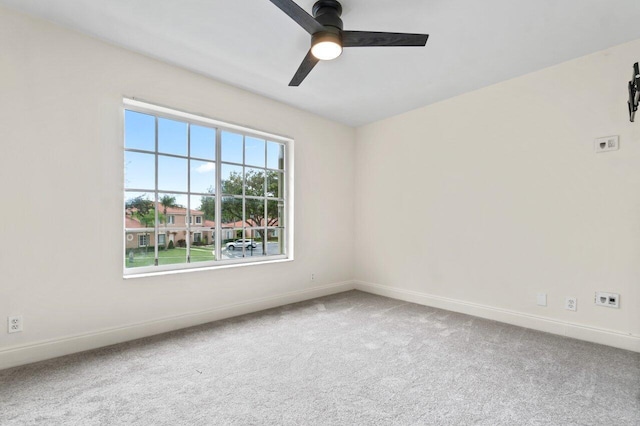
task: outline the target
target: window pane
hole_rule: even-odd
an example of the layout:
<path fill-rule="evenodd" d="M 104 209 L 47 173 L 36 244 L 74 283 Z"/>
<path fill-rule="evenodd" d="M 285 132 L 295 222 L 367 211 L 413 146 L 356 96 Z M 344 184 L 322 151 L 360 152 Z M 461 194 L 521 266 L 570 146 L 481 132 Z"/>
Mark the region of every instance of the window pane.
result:
<path fill-rule="evenodd" d="M 190 130 L 190 157 L 214 160 L 215 158 L 215 148 L 216 138 L 215 129 L 195 125 L 191 125 Z"/>
<path fill-rule="evenodd" d="M 264 228 L 244 228 L 245 240 L 243 246 L 245 257 L 254 257 L 263 255 L 262 246 L 262 234 L 264 234 Z"/>
<path fill-rule="evenodd" d="M 196 227 L 202 227 L 204 222 L 204 212 L 198 209 L 197 209 L 199 201 L 199 197 L 195 196 L 191 196 L 191 206 L 190 215 L 187 217 L 192 229 Z"/>
<path fill-rule="evenodd" d="M 285 250 L 284 243 L 285 245 L 284 234 L 284 228 L 267 228 L 267 255 L 271 256 L 276 255 L 280 255 L 285 254 Z"/>
<path fill-rule="evenodd" d="M 245 164 L 253 166 L 265 167 L 265 142 L 266 141 L 250 137 L 245 137 Z"/>
<path fill-rule="evenodd" d="M 187 160 L 185 159 L 163 156 L 161 154 L 158 158 L 158 187 L 160 190 L 171 191 L 187 191 Z"/>
<path fill-rule="evenodd" d="M 204 232 L 202 239 L 203 243 L 193 244 L 191 247 L 191 263 L 202 262 L 210 262 L 217 259 L 215 255 L 216 251 L 215 245 L 211 242 L 213 239 L 210 232 L 208 233 Z"/>
<path fill-rule="evenodd" d="M 265 214 L 265 210 L 264 199 L 245 199 L 245 222 L 247 226 L 251 227 L 255 227 L 264 226 Z"/>
<path fill-rule="evenodd" d="M 267 178 L 267 196 L 275 198 L 284 198 L 284 175 L 282 172 L 270 171 L 270 170 L 266 172 Z"/>
<path fill-rule="evenodd" d="M 210 228 L 215 228 L 215 197 L 209 196 L 204 196 L 194 195 L 190 197 L 193 214 L 202 218 L 202 223 L 196 223 L 197 226 L 204 226 Z"/>
<path fill-rule="evenodd" d="M 125 194 L 125 229 L 132 230 L 143 228 L 153 228 L 155 219 L 154 200 L 155 197 L 153 193 L 127 192 Z M 130 247 L 128 243 L 126 247 Z"/>
<path fill-rule="evenodd" d="M 178 228 L 174 226 L 168 226 L 165 228 L 160 228 L 158 233 L 165 233 L 166 246 L 158 246 L 158 265 L 183 264 L 187 262 L 186 235 L 186 230 L 182 228 Z"/>
<path fill-rule="evenodd" d="M 155 263 L 155 256 L 153 244 L 153 231 L 127 231 L 125 234 L 126 247 L 125 252 L 125 268 L 132 268 L 148 266 L 153 266 Z"/>
<path fill-rule="evenodd" d="M 243 205 L 241 197 L 222 197 L 222 219 L 221 217 L 222 224 L 222 228 L 233 228 L 242 227 L 242 211 Z"/>
<path fill-rule="evenodd" d="M 215 247 L 214 240 L 215 236 L 213 232 L 209 230 L 198 230 L 193 232 L 192 233 L 192 242 L 190 250 L 190 259 L 191 263 L 212 261 L 215 260 Z"/>
<path fill-rule="evenodd" d="M 245 168 L 245 195 L 250 196 L 258 196 L 265 197 L 265 175 L 264 170 L 259 169 Z"/>
<path fill-rule="evenodd" d="M 191 168 L 191 176 L 190 178 L 191 192 L 206 193 L 215 193 L 215 163 L 192 160 L 190 164 Z"/>
<path fill-rule="evenodd" d="M 159 226 L 167 228 L 177 228 L 175 227 L 184 228 L 185 226 L 184 219 L 186 212 L 186 203 L 187 197 L 181 194 L 159 193 L 158 203 L 159 221 Z"/>
<path fill-rule="evenodd" d="M 215 224 L 214 220 L 215 214 L 215 197 L 191 196 L 191 213 L 193 217 L 193 223 L 191 226 L 191 239 L 190 258 L 191 262 L 202 262 L 215 260 L 215 246 L 214 242 L 215 234 Z"/>
<path fill-rule="evenodd" d="M 187 124 L 182 122 L 162 118 L 158 118 L 158 151 L 160 152 L 187 156 Z"/>
<path fill-rule="evenodd" d="M 155 117 L 150 115 L 140 113 L 132 111 L 125 110 L 125 147 L 131 149 L 138 149 L 150 151 L 155 151 Z"/>
<path fill-rule="evenodd" d="M 154 205 L 154 196 L 152 192 L 151 194 L 136 192 L 125 192 L 125 209 L 124 213 L 125 229 L 125 268 L 131 268 L 154 265 L 154 250 L 150 242 L 151 236 L 154 230 L 145 230 L 146 227 L 150 228 L 154 227 L 155 214 Z"/>
<path fill-rule="evenodd" d="M 235 166 L 226 164 L 222 164 L 221 176 L 222 194 L 238 195 L 242 195 L 243 183 L 243 168 L 240 166 Z"/>
<path fill-rule="evenodd" d="M 267 168 L 277 169 L 284 170 L 284 145 L 279 143 L 269 141 L 267 144 Z"/>
<path fill-rule="evenodd" d="M 221 134 L 221 160 L 223 161 L 236 163 L 243 164 L 243 136 L 239 134 L 228 132 L 223 131 Z"/>
<path fill-rule="evenodd" d="M 267 242 L 265 236 L 265 228 L 261 227 L 262 228 L 249 228 L 245 230 L 247 237 L 251 239 L 254 244 L 255 242 L 255 247 L 247 250 L 249 255 L 254 256 L 263 256 L 266 252 L 267 246 Z"/>
<path fill-rule="evenodd" d="M 125 151 L 125 188 L 144 189 L 155 190 L 155 155 L 151 154 L 147 154 Z"/>
<path fill-rule="evenodd" d="M 284 206 L 283 202 L 279 201 L 271 200 L 267 200 L 267 221 L 266 225 L 274 227 L 275 226 L 284 226 L 283 219 L 283 214 Z"/>
<path fill-rule="evenodd" d="M 236 239 L 236 232 L 237 231 L 232 228 L 225 228 L 223 227 L 221 231 L 221 237 L 224 244 L 225 244 L 235 239 Z"/>
<path fill-rule="evenodd" d="M 225 245 L 222 248 L 222 259 L 233 259 L 257 256 L 261 255 L 258 244 L 253 239 L 251 230 L 245 230 L 236 228 L 223 231 L 226 237 L 233 236 L 233 238 L 223 240 Z"/>

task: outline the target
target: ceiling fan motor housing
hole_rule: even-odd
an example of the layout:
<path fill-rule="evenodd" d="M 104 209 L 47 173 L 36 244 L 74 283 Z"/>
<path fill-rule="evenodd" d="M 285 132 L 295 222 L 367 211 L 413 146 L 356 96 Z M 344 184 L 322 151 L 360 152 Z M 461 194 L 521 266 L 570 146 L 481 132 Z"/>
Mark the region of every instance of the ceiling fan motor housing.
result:
<path fill-rule="evenodd" d="M 343 30 L 343 23 L 340 17 L 342 12 L 342 6 L 338 1 L 332 0 L 318 0 L 313 7 L 313 15 L 317 22 L 325 26 L 327 31 L 338 34 Z"/>
<path fill-rule="evenodd" d="M 342 11 L 342 7 L 338 1 L 332 0 L 319 0 L 314 5 L 312 11 L 314 17 L 319 23 L 323 25 L 325 30 L 313 34 L 311 38 L 311 45 L 312 47 L 318 43 L 323 42 L 332 42 L 342 46 L 342 35 L 343 23 L 340 17 Z"/>

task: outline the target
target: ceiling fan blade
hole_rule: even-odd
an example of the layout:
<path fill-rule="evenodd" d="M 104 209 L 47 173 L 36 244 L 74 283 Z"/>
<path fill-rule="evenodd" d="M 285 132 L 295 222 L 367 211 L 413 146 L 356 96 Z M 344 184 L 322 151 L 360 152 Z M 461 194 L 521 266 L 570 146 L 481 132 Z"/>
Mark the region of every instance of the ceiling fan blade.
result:
<path fill-rule="evenodd" d="M 310 34 L 312 34 L 324 30 L 324 26 L 318 22 L 308 13 L 292 0 L 269 0 L 284 12 L 296 22 Z"/>
<path fill-rule="evenodd" d="M 319 61 L 316 57 L 312 55 L 310 49 L 295 74 L 288 86 L 299 86 L 306 77 Z"/>
<path fill-rule="evenodd" d="M 343 31 L 342 35 L 343 41 L 343 47 L 359 47 L 382 46 L 425 46 L 429 35 L 425 34 L 394 33 L 384 32 L 352 31 Z"/>

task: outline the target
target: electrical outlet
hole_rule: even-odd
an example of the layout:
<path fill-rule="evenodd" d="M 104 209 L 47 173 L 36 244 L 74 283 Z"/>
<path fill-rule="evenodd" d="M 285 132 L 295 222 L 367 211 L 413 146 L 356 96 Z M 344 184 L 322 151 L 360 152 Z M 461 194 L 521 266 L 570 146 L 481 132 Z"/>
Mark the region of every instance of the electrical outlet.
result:
<path fill-rule="evenodd" d="M 565 300 L 565 309 L 567 310 L 576 311 L 577 309 L 577 298 L 573 297 L 567 297 Z"/>
<path fill-rule="evenodd" d="M 596 153 L 603 152 L 613 151 L 619 149 L 619 136 L 609 136 L 607 137 L 603 137 L 595 139 L 594 147 Z"/>
<path fill-rule="evenodd" d="M 311 281 L 315 281 L 315 273 L 311 273 Z"/>
<path fill-rule="evenodd" d="M 8 333 L 14 333 L 23 331 L 23 320 L 22 316 L 15 316 L 13 317 L 8 317 Z"/>
<path fill-rule="evenodd" d="M 601 292 L 595 292 L 595 304 L 598 306 L 604 306 L 614 308 L 619 308 L 620 300 L 620 295 L 615 293 Z"/>

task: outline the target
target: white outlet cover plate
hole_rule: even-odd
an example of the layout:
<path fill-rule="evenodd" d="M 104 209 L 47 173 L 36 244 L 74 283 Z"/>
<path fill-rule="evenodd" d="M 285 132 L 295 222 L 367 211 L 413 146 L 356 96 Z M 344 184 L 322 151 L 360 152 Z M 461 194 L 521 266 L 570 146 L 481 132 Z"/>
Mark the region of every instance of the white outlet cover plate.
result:
<path fill-rule="evenodd" d="M 23 331 L 23 320 L 22 316 L 14 316 L 12 317 L 8 317 L 8 333 L 14 333 Z"/>
<path fill-rule="evenodd" d="M 613 136 L 602 137 L 595 139 L 594 144 L 594 148 L 596 153 L 613 151 L 619 149 L 619 138 L 618 134 Z"/>
<path fill-rule="evenodd" d="M 567 297 L 565 300 L 565 309 L 567 310 L 576 311 L 577 309 L 577 298 L 573 297 Z"/>
<path fill-rule="evenodd" d="M 537 305 L 540 306 L 547 306 L 547 297 L 546 293 L 538 293 L 537 296 Z"/>

